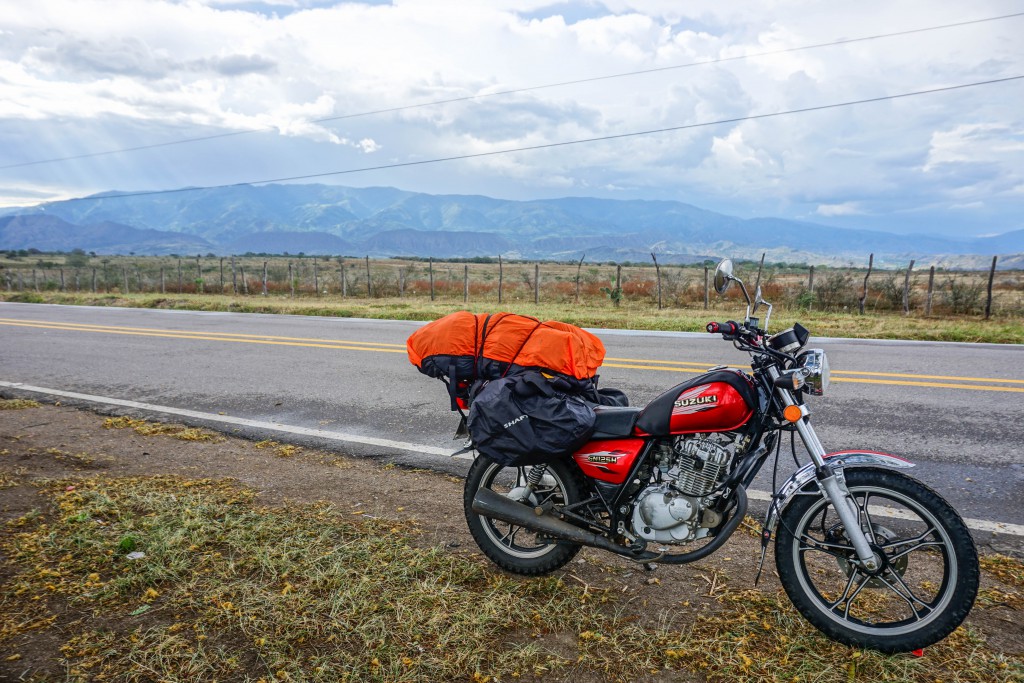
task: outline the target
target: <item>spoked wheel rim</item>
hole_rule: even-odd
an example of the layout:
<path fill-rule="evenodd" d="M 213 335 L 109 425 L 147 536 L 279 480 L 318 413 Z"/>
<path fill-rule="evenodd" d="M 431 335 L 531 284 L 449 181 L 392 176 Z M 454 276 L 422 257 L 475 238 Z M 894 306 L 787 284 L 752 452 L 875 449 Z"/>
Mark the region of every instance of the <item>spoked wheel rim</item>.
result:
<path fill-rule="evenodd" d="M 494 462 L 485 471 L 480 482 L 480 488 L 488 488 L 500 494 L 532 507 L 549 503 L 561 505 L 565 503 L 565 485 L 553 468 L 547 469 L 539 485 L 527 498 L 526 477 L 532 467 L 507 467 Z M 555 543 L 538 540 L 535 533 L 522 527 L 480 515 L 479 518 L 484 532 L 492 542 L 504 552 L 512 556 L 525 559 L 534 559 L 545 555 L 558 548 Z"/>
<path fill-rule="evenodd" d="M 841 627 L 866 634 L 895 636 L 916 631 L 941 618 L 954 595 L 958 574 L 956 555 L 949 533 L 939 519 L 919 502 L 900 492 L 877 486 L 863 485 L 849 488 L 859 508 L 860 521 L 881 564 L 879 571 L 867 572 L 858 565 L 854 551 L 831 504 L 822 497 L 798 519 L 794 529 L 796 540 L 791 547 L 798 582 L 817 610 Z"/>

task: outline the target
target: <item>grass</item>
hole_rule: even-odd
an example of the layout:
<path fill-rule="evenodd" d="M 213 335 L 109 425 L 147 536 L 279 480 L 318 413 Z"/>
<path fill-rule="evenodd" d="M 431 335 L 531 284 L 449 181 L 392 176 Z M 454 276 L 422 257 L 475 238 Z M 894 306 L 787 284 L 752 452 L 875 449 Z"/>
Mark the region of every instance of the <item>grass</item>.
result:
<path fill-rule="evenodd" d="M 40 407 L 40 404 L 36 401 L 24 399 L 4 399 L 0 398 L 0 410 L 20 410 Z"/>
<path fill-rule="evenodd" d="M 615 594 L 556 578 L 522 579 L 500 574 L 478 561 L 443 551 L 416 547 L 417 526 L 361 517 L 321 504 L 268 508 L 257 505 L 254 493 L 231 482 L 155 477 L 124 479 L 77 479 L 43 484 L 40 510 L 8 523 L 0 547 L 9 560 L 5 589 L 0 598 L 0 649 L 12 663 L 29 654 L 13 644 L 58 642 L 62 672 L 47 677 L 67 680 L 462 681 L 513 681 L 521 678 L 627 680 L 668 670 L 670 679 L 692 674 L 710 681 L 1012 681 L 1024 675 L 1022 661 L 993 652 L 970 630 L 962 629 L 920 658 L 858 651 L 826 640 L 796 614 L 780 592 L 733 589 L 723 574 L 708 582 L 712 608 L 671 610 L 682 625 L 638 626 Z M 1013 573 L 1021 570 L 1009 558 L 1001 566 Z M 549 648 L 553 639 L 569 646 Z"/>
<path fill-rule="evenodd" d="M 107 429 L 124 429 L 129 428 L 141 435 L 146 436 L 166 435 L 184 441 L 197 441 L 216 442 L 223 441 L 223 437 L 200 429 L 171 424 L 149 422 L 145 420 L 123 417 L 106 418 L 102 426 Z"/>
<path fill-rule="evenodd" d="M 586 327 L 645 330 L 702 331 L 709 320 L 729 320 L 742 316 L 744 308 L 737 300 L 716 300 L 709 311 L 701 307 L 657 309 L 645 302 L 627 301 L 617 308 L 607 303 L 556 303 L 508 302 L 500 306 L 494 301 L 431 301 L 420 297 L 371 299 L 343 298 L 337 296 L 288 298 L 278 297 L 175 294 L 96 295 L 88 293 L 0 293 L 0 300 L 45 303 L 281 314 L 429 321 L 457 310 L 467 309 L 476 312 L 507 310 L 546 319 L 555 319 Z M 1014 317 L 995 317 L 988 321 L 969 316 L 924 317 L 918 313 L 907 316 L 891 313 L 878 313 L 862 316 L 852 313 L 787 310 L 780 306 L 771 320 L 771 330 L 782 330 L 798 320 L 816 336 L 969 342 L 1024 343 L 1024 320 Z"/>

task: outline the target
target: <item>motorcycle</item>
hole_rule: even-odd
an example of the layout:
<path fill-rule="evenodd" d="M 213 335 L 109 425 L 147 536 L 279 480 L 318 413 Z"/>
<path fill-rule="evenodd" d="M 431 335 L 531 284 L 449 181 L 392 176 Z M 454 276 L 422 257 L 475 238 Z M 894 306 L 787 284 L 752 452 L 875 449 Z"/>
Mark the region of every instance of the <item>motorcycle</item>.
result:
<path fill-rule="evenodd" d="M 564 566 L 585 546 L 601 549 L 640 563 L 684 564 L 703 559 L 722 547 L 740 525 L 748 509 L 747 488 L 773 453 L 777 473 L 784 433 L 789 432 L 794 461 L 798 464 L 795 437 L 799 436 L 811 461 L 801 466 L 774 492 L 762 525 L 759 578 L 773 538 L 775 565 L 781 584 L 798 611 L 828 637 L 848 645 L 891 653 L 917 650 L 942 640 L 961 624 L 974 604 L 979 582 L 978 555 L 969 531 L 957 512 L 936 492 L 903 472 L 913 464 L 889 453 L 851 450 L 827 452 L 816 435 L 805 398 L 823 394 L 829 386 L 829 363 L 822 349 L 804 349 L 811 335 L 800 323 L 775 335 L 767 332 L 772 309 L 757 286 L 753 301 L 727 258 L 716 269 L 713 286 L 721 296 L 735 282 L 741 289 L 747 305 L 744 322 L 708 323 L 707 329 L 750 355 L 750 374 L 722 365 L 668 390 L 643 408 L 598 406 L 594 437 L 569 457 L 527 467 L 506 466 L 480 453 L 475 459 L 465 481 L 464 509 L 470 532 L 483 553 L 501 568 L 520 575 L 542 575 Z M 767 311 L 763 329 L 756 314 L 763 305 Z"/>

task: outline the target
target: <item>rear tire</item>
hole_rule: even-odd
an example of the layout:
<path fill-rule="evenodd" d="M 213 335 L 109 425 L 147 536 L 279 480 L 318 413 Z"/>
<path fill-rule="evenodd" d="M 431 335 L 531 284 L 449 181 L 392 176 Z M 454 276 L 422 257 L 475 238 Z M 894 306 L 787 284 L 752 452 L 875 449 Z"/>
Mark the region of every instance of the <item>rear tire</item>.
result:
<path fill-rule="evenodd" d="M 482 552 L 492 561 L 506 571 L 523 575 L 539 575 L 548 573 L 565 565 L 579 552 L 580 546 L 576 544 L 538 540 L 535 533 L 524 528 L 477 514 L 472 509 L 473 498 L 479 489 L 486 488 L 531 506 L 541 505 L 549 501 L 557 505 L 566 505 L 581 501 L 582 482 L 579 472 L 563 461 L 549 462 L 540 486 L 524 501 L 526 476 L 532 468 L 528 466 L 520 467 L 505 466 L 483 455 L 476 458 L 467 475 L 464 491 L 464 511 L 470 532 Z"/>
<path fill-rule="evenodd" d="M 917 480 L 891 470 L 867 468 L 845 471 L 846 485 L 858 505 L 862 525 L 868 530 L 868 540 L 881 560 L 882 569 L 870 574 L 855 565 L 856 555 L 832 506 L 823 496 L 798 495 L 781 514 L 775 549 L 778 577 L 796 608 L 815 626 L 832 639 L 846 644 L 888 653 L 912 651 L 941 641 L 962 623 L 973 605 L 979 585 L 979 566 L 977 552 L 969 531 L 956 511 L 939 495 Z"/>

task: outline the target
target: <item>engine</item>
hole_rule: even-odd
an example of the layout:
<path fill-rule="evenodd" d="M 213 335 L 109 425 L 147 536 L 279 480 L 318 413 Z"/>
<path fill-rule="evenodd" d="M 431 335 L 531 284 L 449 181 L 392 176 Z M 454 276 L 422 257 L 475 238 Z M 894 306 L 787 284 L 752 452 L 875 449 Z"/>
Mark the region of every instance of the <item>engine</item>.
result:
<path fill-rule="evenodd" d="M 734 439 L 727 435 L 717 433 L 678 437 L 674 442 L 666 441 L 658 446 L 654 481 L 637 496 L 632 517 L 633 534 L 643 539 L 670 544 L 685 543 L 703 538 L 721 522 L 721 514 L 707 507 L 715 500 L 710 495 L 728 473 L 735 448 Z"/>

